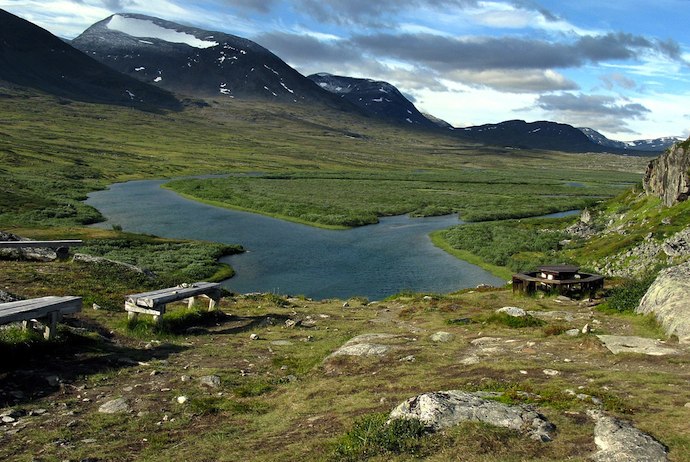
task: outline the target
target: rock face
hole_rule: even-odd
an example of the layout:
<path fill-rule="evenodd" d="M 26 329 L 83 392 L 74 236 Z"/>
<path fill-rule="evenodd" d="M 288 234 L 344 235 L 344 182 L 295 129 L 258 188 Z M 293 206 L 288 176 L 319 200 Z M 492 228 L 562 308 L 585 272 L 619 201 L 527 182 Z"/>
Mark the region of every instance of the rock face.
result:
<path fill-rule="evenodd" d="M 668 460 L 666 448 L 660 443 L 649 435 L 640 431 L 629 422 L 620 420 L 603 414 L 599 411 L 589 411 L 588 415 L 596 421 L 594 433 L 595 443 L 599 449 L 592 457 L 593 461 L 602 462 L 662 462 Z"/>
<path fill-rule="evenodd" d="M 519 431 L 527 432 L 532 439 L 545 442 L 551 440 L 556 428 L 542 415 L 525 406 L 511 406 L 494 401 L 485 399 L 490 393 L 468 393 L 456 390 L 427 393 L 410 398 L 396 407 L 390 414 L 390 418 L 416 419 L 430 429 L 437 430 L 450 427 L 465 421 L 480 422 Z"/>
<path fill-rule="evenodd" d="M 690 297 L 690 262 L 661 271 L 642 299 L 636 311 L 639 315 L 653 313 L 669 336 L 676 335 L 681 343 L 690 343 L 690 305 L 688 301 Z"/>
<path fill-rule="evenodd" d="M 644 189 L 647 194 L 660 197 L 666 206 L 670 206 L 688 199 L 690 192 L 690 150 L 687 142 L 675 146 L 658 158 L 650 162 L 647 168 L 644 180 Z"/>

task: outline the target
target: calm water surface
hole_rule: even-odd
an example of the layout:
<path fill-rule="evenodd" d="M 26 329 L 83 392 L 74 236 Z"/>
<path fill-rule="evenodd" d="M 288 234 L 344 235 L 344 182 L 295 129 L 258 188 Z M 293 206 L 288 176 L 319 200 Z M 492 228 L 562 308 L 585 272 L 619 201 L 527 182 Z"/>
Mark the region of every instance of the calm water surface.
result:
<path fill-rule="evenodd" d="M 153 234 L 164 237 L 206 240 L 245 246 L 246 253 L 223 258 L 237 271 L 237 275 L 223 284 L 232 292 L 272 292 L 320 298 L 344 298 L 362 296 L 377 300 L 404 290 L 443 293 L 483 284 L 502 285 L 506 282 L 477 267 L 457 259 L 434 246 L 427 235 L 432 231 L 447 228 L 461 223 L 456 216 L 413 218 L 405 216 L 382 218 L 379 224 L 347 230 L 325 230 L 253 214 L 215 207 L 188 200 L 159 187 L 165 181 L 137 181 L 112 185 L 108 190 L 92 193 L 86 202 L 100 211 L 109 220 L 96 226 L 107 228 L 117 224 L 128 231 Z"/>

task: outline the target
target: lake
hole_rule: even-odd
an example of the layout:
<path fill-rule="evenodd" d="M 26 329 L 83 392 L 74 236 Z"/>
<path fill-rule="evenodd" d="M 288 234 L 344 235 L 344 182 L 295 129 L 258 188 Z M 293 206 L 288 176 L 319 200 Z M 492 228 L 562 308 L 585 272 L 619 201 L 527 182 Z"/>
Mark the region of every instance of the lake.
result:
<path fill-rule="evenodd" d="M 379 224 L 344 230 L 326 230 L 276 219 L 256 214 L 225 209 L 191 201 L 159 186 L 166 181 L 151 180 L 114 184 L 109 189 L 92 193 L 86 203 L 98 209 L 108 220 L 95 226 L 109 228 L 117 224 L 127 231 L 152 234 L 170 238 L 195 239 L 242 245 L 248 252 L 221 259 L 236 269 L 236 276 L 222 283 L 231 291 L 240 293 L 265 292 L 305 296 L 318 299 L 362 296 L 375 301 L 406 290 L 430 293 L 445 293 L 482 284 L 502 286 L 505 282 L 480 268 L 458 259 L 435 247 L 428 236 L 430 232 L 460 224 L 457 216 L 414 218 L 403 216 L 381 218 Z"/>

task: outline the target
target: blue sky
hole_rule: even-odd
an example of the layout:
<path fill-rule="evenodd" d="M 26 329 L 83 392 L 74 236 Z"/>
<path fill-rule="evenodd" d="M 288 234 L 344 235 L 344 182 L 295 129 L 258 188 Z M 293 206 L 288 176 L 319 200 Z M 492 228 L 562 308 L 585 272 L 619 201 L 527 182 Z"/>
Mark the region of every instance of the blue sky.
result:
<path fill-rule="evenodd" d="M 117 12 L 142 13 L 211 30 L 216 30 L 249 38 L 270 49 L 305 75 L 317 72 L 385 80 L 395 85 L 421 109 L 460 127 L 513 119 L 550 120 L 593 128 L 614 139 L 627 140 L 665 136 L 690 136 L 690 33 L 690 0 L 618 0 L 614 2 L 588 0 L 568 1 L 536 0 L 297 0 L 217 0 L 197 1 L 165 0 L 0 0 L 0 6 L 64 38 L 73 38 L 93 23 Z"/>

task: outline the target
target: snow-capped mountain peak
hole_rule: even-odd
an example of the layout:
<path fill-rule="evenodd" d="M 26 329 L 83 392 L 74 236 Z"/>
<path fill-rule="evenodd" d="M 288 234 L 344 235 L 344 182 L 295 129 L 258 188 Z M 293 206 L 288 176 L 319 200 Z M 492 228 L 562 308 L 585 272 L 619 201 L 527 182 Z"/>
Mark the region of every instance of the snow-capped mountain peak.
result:
<path fill-rule="evenodd" d="M 192 34 L 161 26 L 150 19 L 145 19 L 133 16 L 127 16 L 120 14 L 116 14 L 111 17 L 105 26 L 110 30 L 120 32 L 133 37 L 142 38 L 157 39 L 173 43 L 179 43 L 202 49 L 216 46 L 220 44 L 215 41 L 201 39 Z"/>

